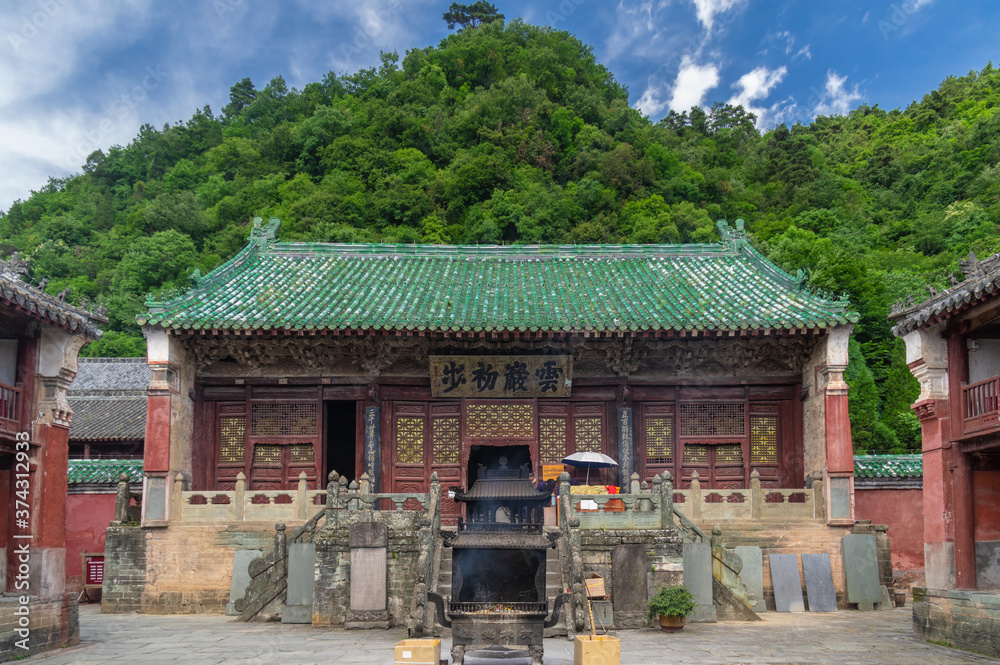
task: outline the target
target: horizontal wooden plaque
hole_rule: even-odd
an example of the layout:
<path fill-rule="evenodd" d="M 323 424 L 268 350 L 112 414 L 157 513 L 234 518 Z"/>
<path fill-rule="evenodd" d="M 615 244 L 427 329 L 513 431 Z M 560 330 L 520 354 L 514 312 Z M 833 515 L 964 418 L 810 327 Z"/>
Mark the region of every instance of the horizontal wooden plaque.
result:
<path fill-rule="evenodd" d="M 542 480 L 558 480 L 559 477 L 565 469 L 563 464 L 546 464 L 542 466 Z"/>
<path fill-rule="evenodd" d="M 571 356 L 430 356 L 430 372 L 432 397 L 515 398 L 552 397 L 566 398 L 571 396 L 572 380 Z"/>

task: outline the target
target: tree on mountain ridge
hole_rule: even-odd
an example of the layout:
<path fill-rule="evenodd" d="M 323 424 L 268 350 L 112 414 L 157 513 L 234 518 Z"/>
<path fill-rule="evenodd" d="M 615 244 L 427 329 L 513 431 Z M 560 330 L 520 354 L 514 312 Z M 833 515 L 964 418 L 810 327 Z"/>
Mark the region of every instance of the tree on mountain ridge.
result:
<path fill-rule="evenodd" d="M 451 3 L 448 12 L 443 13 L 443 18 L 446 22 L 449 29 L 454 29 L 456 25 L 461 26 L 460 30 L 471 27 L 473 28 L 499 20 L 503 20 L 505 16 L 499 13 L 494 4 L 480 0 L 470 4 Z"/>

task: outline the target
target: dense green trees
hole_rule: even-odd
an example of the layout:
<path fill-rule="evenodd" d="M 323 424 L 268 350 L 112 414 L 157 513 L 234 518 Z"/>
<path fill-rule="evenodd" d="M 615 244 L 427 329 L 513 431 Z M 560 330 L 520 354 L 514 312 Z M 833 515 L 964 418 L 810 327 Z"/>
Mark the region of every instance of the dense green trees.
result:
<path fill-rule="evenodd" d="M 283 218 L 282 238 L 291 240 L 462 243 L 713 242 L 715 219 L 743 217 L 756 246 L 790 273 L 804 267 L 811 286 L 847 296 L 861 315 L 851 356 L 852 421 L 859 450 L 906 449 L 918 444 L 916 424 L 908 408 L 915 389 L 885 318 L 893 301 L 924 293 L 927 282 L 941 288 L 971 249 L 984 256 L 1000 247 L 1000 73 L 992 67 L 944 81 L 939 89 L 902 111 L 861 106 L 849 114 L 759 133 L 746 110 L 720 104 L 651 122 L 629 106 L 626 91 L 583 43 L 563 31 L 476 16 L 488 3 L 452 7 L 468 14 L 439 46 L 382 55 L 380 66 L 290 89 L 279 76 L 259 90 L 248 78 L 235 84 L 220 117 L 205 106 L 185 122 L 141 130 L 131 144 L 91 153 L 78 176 L 51 182 L 0 215 L 0 256 L 18 250 L 31 259 L 33 279 L 47 276 L 52 294 L 69 286 L 76 297 L 106 304 L 112 333 L 85 353 L 142 353 L 134 317 L 148 291 L 186 286 L 188 269 L 208 270 L 243 247 L 252 216 Z"/>

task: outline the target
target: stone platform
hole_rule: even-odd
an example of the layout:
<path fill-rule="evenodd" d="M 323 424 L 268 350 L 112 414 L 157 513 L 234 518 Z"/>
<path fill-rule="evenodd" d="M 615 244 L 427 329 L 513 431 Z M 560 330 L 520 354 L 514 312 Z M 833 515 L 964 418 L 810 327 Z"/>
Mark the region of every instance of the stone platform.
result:
<path fill-rule="evenodd" d="M 361 631 L 270 623 L 231 623 L 231 618 L 220 615 L 181 615 L 161 616 L 130 614 L 102 615 L 94 605 L 80 606 L 81 644 L 30 660 L 45 665 L 132 665 L 137 662 L 164 665 L 294 665 L 320 663 L 391 665 L 394 644 L 405 637 L 405 630 Z M 1000 660 L 929 644 L 914 635 L 911 607 L 879 612 L 842 611 L 834 614 L 765 614 L 763 622 L 745 623 L 690 624 L 680 633 L 667 634 L 651 628 L 619 632 L 622 665 L 654 664 L 805 663 L 886 665 L 904 663 L 939 665 L 966 663 L 1000 664 Z M 564 638 L 545 638 L 545 665 L 570 665 L 573 661 L 573 644 Z M 451 652 L 447 630 L 442 643 L 442 656 Z M 511 658 L 509 665 L 522 662 Z"/>

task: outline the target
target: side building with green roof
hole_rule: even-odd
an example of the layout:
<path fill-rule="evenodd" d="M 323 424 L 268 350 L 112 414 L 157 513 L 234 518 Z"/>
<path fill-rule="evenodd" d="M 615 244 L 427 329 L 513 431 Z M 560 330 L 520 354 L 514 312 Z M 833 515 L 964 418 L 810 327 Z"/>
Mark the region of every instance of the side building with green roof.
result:
<path fill-rule="evenodd" d="M 293 491 L 303 479 L 310 490 L 322 490 L 331 471 L 352 482 L 366 476 L 376 492 L 427 492 L 435 472 L 442 487 L 470 487 L 481 465 L 501 454 L 542 476 L 559 471 L 562 458 L 579 451 L 601 452 L 616 460 L 618 467 L 591 473 L 591 482 L 623 487 L 669 473 L 677 489 L 688 489 L 696 477 L 702 490 L 772 489 L 804 489 L 822 481 L 824 490 L 816 519 L 830 525 L 852 524 L 853 461 L 844 377 L 849 335 L 858 316 L 845 301 L 815 293 L 765 259 L 747 241 L 742 222 L 719 222 L 720 243 L 681 245 L 460 246 L 295 243 L 278 241 L 279 219 L 257 220 L 247 245 L 229 261 L 203 277 L 195 270 L 188 290 L 147 301 L 148 311 L 138 317 L 147 338 L 150 381 L 144 465 L 144 526 L 166 526 L 186 504 L 176 492 Z M 442 494 L 443 522 L 454 525 L 462 508 Z M 565 468 L 577 480 L 584 482 L 586 469 Z"/>

